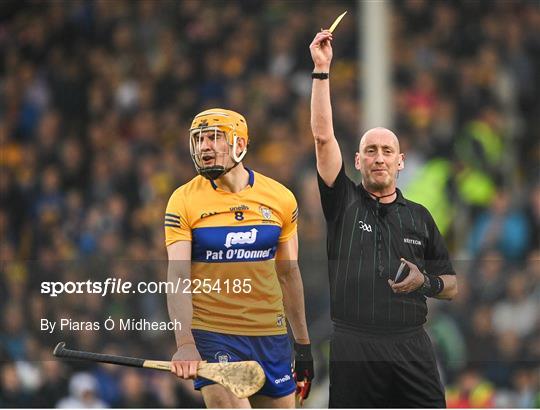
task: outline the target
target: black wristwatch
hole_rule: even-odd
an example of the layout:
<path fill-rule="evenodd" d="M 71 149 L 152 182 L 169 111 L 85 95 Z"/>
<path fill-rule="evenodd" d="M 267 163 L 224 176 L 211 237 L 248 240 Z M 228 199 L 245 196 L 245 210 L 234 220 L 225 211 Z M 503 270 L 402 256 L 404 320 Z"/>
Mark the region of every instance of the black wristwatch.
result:
<path fill-rule="evenodd" d="M 329 73 L 327 72 L 312 72 L 311 77 L 313 78 L 311 79 L 325 80 L 329 78 Z"/>

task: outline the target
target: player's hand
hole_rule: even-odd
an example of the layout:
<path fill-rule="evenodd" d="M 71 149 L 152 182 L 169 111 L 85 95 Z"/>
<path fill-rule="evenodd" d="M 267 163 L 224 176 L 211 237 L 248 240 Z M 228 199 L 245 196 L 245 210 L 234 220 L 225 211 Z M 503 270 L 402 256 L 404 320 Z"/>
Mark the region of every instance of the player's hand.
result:
<path fill-rule="evenodd" d="M 424 276 L 415 264 L 406 260 L 403 258 L 400 260 L 406 263 L 410 269 L 408 276 L 402 281 L 398 283 L 394 283 L 394 281 L 389 279 L 388 282 L 394 293 L 403 294 L 407 294 L 412 292 L 416 290 L 422 286 L 424 282 Z"/>
<path fill-rule="evenodd" d="M 184 379 L 194 379 L 197 375 L 197 369 L 198 365 L 201 360 L 201 357 L 194 343 L 189 343 L 180 347 L 178 350 L 173 356 L 171 360 L 171 372 L 177 376 Z"/>
<path fill-rule="evenodd" d="M 294 343 L 295 355 L 295 363 L 293 375 L 296 382 L 296 395 L 299 399 L 300 405 L 303 405 L 304 400 L 308 398 L 311 386 L 311 382 L 314 377 L 314 369 L 313 360 L 311 352 L 311 344 L 302 344 Z"/>
<path fill-rule="evenodd" d="M 314 63 L 316 72 L 329 72 L 331 62 L 333 54 L 332 49 L 331 42 L 333 39 L 332 33 L 327 30 L 322 30 L 321 32 L 317 33 L 315 37 L 309 47 L 312 59 Z"/>

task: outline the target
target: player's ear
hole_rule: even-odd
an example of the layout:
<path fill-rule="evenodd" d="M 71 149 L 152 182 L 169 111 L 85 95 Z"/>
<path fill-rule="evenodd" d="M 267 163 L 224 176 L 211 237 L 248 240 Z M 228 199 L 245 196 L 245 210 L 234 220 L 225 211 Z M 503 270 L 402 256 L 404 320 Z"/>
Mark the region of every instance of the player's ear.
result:
<path fill-rule="evenodd" d="M 241 137 L 239 137 L 238 136 L 237 141 L 238 154 L 242 152 L 246 147 L 246 142 L 245 138 Z"/>
<path fill-rule="evenodd" d="M 360 154 L 361 153 L 357 152 L 355 154 L 355 168 L 358 170 L 362 169 L 360 167 Z"/>
<path fill-rule="evenodd" d="M 238 137 L 236 140 L 236 155 L 241 155 L 245 150 L 247 148 L 246 143 L 246 139 L 242 137 Z"/>
<path fill-rule="evenodd" d="M 398 169 L 398 170 L 402 170 L 404 167 L 405 154 L 401 153 L 399 154 Z"/>

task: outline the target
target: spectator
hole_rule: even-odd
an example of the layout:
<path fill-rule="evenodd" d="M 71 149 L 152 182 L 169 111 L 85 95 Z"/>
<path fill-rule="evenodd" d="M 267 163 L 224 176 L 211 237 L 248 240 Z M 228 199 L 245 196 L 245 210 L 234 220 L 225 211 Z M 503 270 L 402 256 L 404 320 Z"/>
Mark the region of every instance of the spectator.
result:
<path fill-rule="evenodd" d="M 505 272 L 505 262 L 502 254 L 495 250 L 486 250 L 479 259 L 478 263 L 478 267 L 475 271 L 473 286 L 473 291 L 475 298 L 481 303 L 486 303 L 491 304 L 498 301 L 503 297 L 505 292 L 507 279 Z"/>
<path fill-rule="evenodd" d="M 522 261 L 529 245 L 529 228 L 524 214 L 512 206 L 510 193 L 504 189 L 497 192 L 489 210 L 480 215 L 472 229 L 469 239 L 469 249 L 473 257 L 478 256 L 481 251 L 495 249 L 501 252 L 505 259 L 509 261 L 516 262 Z"/>
<path fill-rule="evenodd" d="M 120 386 L 121 398 L 118 404 L 118 407 L 125 408 L 143 408 L 162 407 L 160 406 L 156 406 L 156 397 L 153 397 L 146 388 L 146 384 L 141 373 L 138 370 L 128 369 L 121 374 Z"/>
<path fill-rule="evenodd" d="M 103 408 L 107 407 L 106 403 L 101 400 L 97 395 L 97 387 L 95 378 L 89 374 L 81 372 L 74 375 L 69 382 L 69 396 L 62 399 L 56 404 L 56 408 Z"/>
<path fill-rule="evenodd" d="M 51 408 L 53 407 L 68 393 L 67 388 L 67 384 L 66 369 L 60 362 L 48 359 L 48 354 L 46 355 L 42 363 L 42 377 L 43 383 L 35 393 L 32 407 Z"/>
<path fill-rule="evenodd" d="M 31 404 L 31 397 L 25 392 L 18 376 L 14 365 L 10 363 L 6 363 L 0 368 L 1 372 L 0 374 L 1 378 L 0 389 L 0 403 L 3 408 L 20 408 L 29 407 Z"/>
<path fill-rule="evenodd" d="M 493 317 L 493 324 L 496 332 L 501 333 L 509 331 L 515 332 L 519 337 L 525 337 L 531 334 L 537 324 L 539 312 L 537 304 L 530 294 L 530 290 L 528 286 L 529 280 L 524 274 L 517 273 L 513 273 L 509 280 L 507 287 L 507 298 L 497 303 L 494 308 Z"/>
<path fill-rule="evenodd" d="M 492 385 L 482 377 L 478 371 L 473 368 L 468 368 L 460 376 L 456 386 L 450 386 L 447 391 L 447 406 L 450 408 L 492 408 L 494 404 L 495 391 Z"/>

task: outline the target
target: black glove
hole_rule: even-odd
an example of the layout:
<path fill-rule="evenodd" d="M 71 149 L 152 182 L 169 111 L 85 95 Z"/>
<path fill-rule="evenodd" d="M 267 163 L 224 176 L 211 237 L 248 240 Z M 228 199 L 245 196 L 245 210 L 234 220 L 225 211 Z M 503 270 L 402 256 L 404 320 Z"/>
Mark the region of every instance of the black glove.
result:
<path fill-rule="evenodd" d="M 294 343 L 295 357 L 295 362 L 293 375 L 297 384 L 296 393 L 300 399 L 300 404 L 302 404 L 304 400 L 308 398 L 311 386 L 311 381 L 314 377 L 314 369 L 313 360 L 311 352 L 311 344 L 302 344 Z M 298 385 L 299 382 L 304 382 L 303 386 Z"/>

